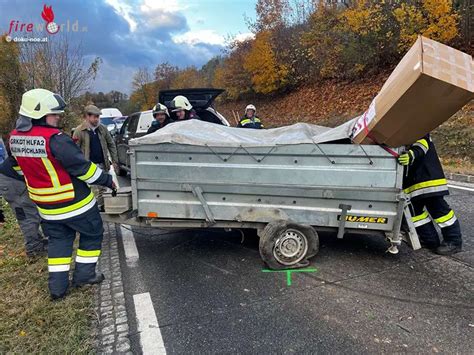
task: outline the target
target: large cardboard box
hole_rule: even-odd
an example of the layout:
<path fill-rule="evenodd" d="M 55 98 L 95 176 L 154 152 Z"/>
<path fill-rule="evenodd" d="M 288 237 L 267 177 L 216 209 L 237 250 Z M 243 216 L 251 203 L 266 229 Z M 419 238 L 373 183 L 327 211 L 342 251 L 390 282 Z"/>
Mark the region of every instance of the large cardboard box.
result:
<path fill-rule="evenodd" d="M 421 36 L 403 58 L 387 80 L 367 111 L 355 121 L 351 136 L 353 142 L 368 144 L 379 143 L 394 147 L 411 144 L 440 125 L 458 111 L 474 97 L 474 63 L 471 56 L 455 49 Z"/>

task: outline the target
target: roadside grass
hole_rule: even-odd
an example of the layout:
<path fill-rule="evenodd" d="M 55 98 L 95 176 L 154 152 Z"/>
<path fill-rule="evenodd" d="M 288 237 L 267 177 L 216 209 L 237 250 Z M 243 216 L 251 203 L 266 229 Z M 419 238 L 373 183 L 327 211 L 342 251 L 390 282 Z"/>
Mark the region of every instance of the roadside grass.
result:
<path fill-rule="evenodd" d="M 95 331 L 97 319 L 94 306 L 94 292 L 92 288 L 72 291 L 63 301 L 55 302 L 50 301 L 47 285 L 48 275 L 46 257 L 39 257 L 32 260 L 27 258 L 24 251 L 23 238 L 18 226 L 16 220 L 7 204 L 1 199 L 1 203 L 5 216 L 6 221 L 0 231 L 0 353 L 24 354 L 29 353 L 94 353 L 96 342 Z"/>

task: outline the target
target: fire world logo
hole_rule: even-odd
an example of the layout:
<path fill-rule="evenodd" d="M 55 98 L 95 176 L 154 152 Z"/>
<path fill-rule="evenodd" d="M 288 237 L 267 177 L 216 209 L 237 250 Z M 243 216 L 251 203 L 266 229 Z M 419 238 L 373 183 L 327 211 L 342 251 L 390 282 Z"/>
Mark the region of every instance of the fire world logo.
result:
<path fill-rule="evenodd" d="M 52 9 L 52 6 L 47 7 L 45 4 L 43 10 L 41 14 L 42 18 L 46 21 L 46 29 L 49 34 L 55 34 L 60 30 L 59 25 L 54 22 L 54 13 Z"/>

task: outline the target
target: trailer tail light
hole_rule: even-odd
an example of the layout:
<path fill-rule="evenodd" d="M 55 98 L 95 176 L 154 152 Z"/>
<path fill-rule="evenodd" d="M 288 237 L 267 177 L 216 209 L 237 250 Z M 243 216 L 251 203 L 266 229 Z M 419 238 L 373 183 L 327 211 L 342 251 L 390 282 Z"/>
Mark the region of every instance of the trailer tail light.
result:
<path fill-rule="evenodd" d="M 148 212 L 147 217 L 152 218 L 158 218 L 158 214 L 155 212 Z"/>

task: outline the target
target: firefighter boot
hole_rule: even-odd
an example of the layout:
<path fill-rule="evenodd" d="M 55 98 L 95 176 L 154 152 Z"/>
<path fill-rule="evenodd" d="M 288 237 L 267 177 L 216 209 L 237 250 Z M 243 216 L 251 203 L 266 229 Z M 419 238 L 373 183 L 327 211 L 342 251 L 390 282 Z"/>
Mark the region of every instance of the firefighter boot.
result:
<path fill-rule="evenodd" d="M 443 242 L 435 251 L 436 254 L 443 255 L 447 256 L 455 254 L 462 251 L 462 245 L 460 244 L 456 244 L 447 242 Z"/>
<path fill-rule="evenodd" d="M 72 287 L 77 288 L 84 287 L 82 286 L 88 285 L 99 284 L 105 280 L 105 276 L 101 273 L 97 273 L 93 278 L 86 281 L 78 282 L 74 280 L 72 282 Z"/>

